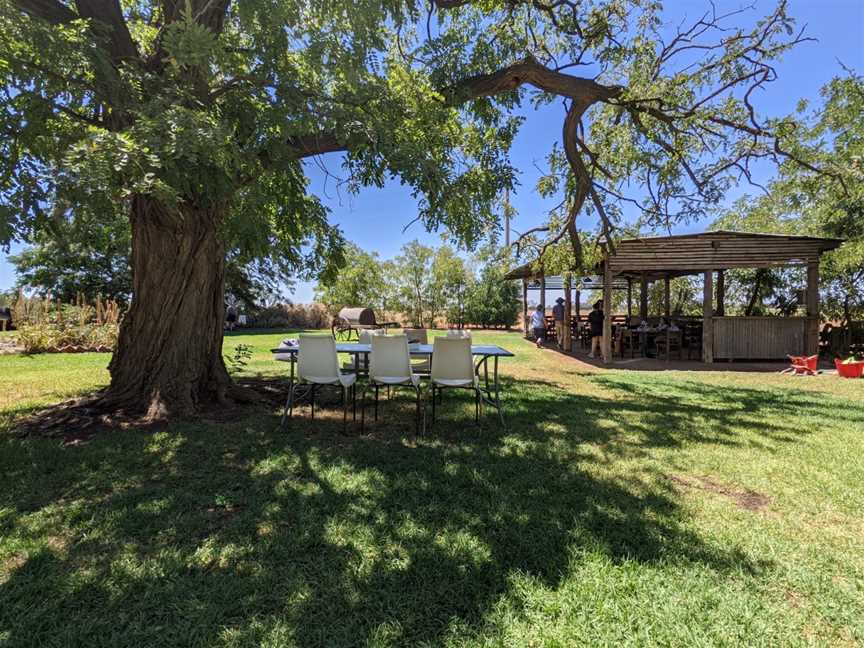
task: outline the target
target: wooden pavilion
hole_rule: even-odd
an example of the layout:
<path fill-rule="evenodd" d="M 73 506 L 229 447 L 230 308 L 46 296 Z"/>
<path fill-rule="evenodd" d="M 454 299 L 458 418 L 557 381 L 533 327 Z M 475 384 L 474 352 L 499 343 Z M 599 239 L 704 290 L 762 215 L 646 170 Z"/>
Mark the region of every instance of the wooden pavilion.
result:
<path fill-rule="evenodd" d="M 788 354 L 815 354 L 819 349 L 819 260 L 822 253 L 839 247 L 843 240 L 801 236 L 715 231 L 697 234 L 629 239 L 619 241 L 613 254 L 607 256 L 600 264 L 601 278 L 596 286 L 602 289 L 605 304 L 612 304 L 612 289 L 628 290 L 628 316 L 632 307 L 632 287 L 634 280 L 640 283 L 639 315 L 644 319 L 648 316 L 648 290 L 651 282 L 663 280 L 664 284 L 664 315 L 670 316 L 670 280 L 675 277 L 703 275 L 702 361 L 710 363 L 717 359 L 739 360 L 782 359 Z M 805 294 L 806 315 L 802 317 L 765 317 L 725 316 L 725 270 L 736 268 L 797 267 L 807 268 L 807 282 Z M 509 279 L 523 279 L 523 320 L 527 331 L 527 292 L 532 281 L 540 284 L 541 302 L 545 307 L 545 291 L 560 284 L 565 294 L 566 321 L 570 321 L 571 305 L 570 293 L 579 280 L 564 281 L 559 277 L 545 277 L 537 263 L 519 266 L 505 276 Z M 612 356 L 612 318 L 608 317 L 604 320 L 603 360 L 610 363 Z M 571 348 L 569 333 L 564 343 L 565 351 Z"/>

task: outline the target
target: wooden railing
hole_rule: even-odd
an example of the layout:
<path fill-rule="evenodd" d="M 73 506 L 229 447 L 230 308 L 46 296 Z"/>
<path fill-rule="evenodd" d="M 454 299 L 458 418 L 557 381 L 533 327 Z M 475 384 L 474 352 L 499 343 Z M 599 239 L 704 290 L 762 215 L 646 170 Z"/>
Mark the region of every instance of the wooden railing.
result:
<path fill-rule="evenodd" d="M 802 355 L 806 353 L 807 331 L 808 317 L 718 317 L 714 316 L 713 321 L 713 353 L 715 359 L 751 360 L 764 359 L 783 359 L 788 355 Z"/>

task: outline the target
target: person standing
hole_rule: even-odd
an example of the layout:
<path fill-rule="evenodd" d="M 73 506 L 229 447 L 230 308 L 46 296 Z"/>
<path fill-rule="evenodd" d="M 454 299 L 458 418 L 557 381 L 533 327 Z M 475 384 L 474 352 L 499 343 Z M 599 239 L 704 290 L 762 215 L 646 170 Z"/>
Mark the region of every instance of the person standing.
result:
<path fill-rule="evenodd" d="M 237 318 L 237 312 L 234 306 L 228 305 L 226 311 L 226 327 L 228 331 L 233 331 L 235 327 Z"/>
<path fill-rule="evenodd" d="M 537 348 L 542 348 L 545 338 L 545 314 L 542 306 L 538 304 L 531 317 L 531 324 L 536 342 Z"/>
<path fill-rule="evenodd" d="M 590 328 L 591 340 L 591 350 L 588 357 L 594 358 L 601 354 L 601 344 L 603 333 L 603 324 L 605 316 L 603 310 L 603 300 L 598 300 L 593 306 L 591 313 L 589 313 L 588 318 Z"/>
<path fill-rule="evenodd" d="M 560 297 L 556 299 L 556 303 L 552 310 L 554 320 L 556 336 L 556 343 L 560 351 L 563 350 L 563 341 L 565 330 L 565 316 L 564 299 Z"/>

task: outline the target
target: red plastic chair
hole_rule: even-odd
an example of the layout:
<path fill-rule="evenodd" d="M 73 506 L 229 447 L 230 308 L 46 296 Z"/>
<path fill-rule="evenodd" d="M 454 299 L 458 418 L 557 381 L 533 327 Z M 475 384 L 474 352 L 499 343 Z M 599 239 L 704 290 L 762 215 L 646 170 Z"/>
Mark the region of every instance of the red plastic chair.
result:
<path fill-rule="evenodd" d="M 817 375 L 818 359 L 818 355 L 806 356 L 793 356 L 789 355 L 790 367 L 783 371 L 786 373 L 792 373 L 796 375 Z"/>

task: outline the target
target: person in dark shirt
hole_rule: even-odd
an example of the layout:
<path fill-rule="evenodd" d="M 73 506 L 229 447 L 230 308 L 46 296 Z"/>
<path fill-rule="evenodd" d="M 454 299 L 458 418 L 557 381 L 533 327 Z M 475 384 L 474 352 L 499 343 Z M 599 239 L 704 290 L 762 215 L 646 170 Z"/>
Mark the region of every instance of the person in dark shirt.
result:
<path fill-rule="evenodd" d="M 559 349 L 563 349 L 563 343 L 565 320 L 565 308 L 564 306 L 565 300 L 559 297 L 556 301 L 556 305 L 552 309 L 555 326 L 556 336 L 556 343 Z"/>
<path fill-rule="evenodd" d="M 593 309 L 588 315 L 588 319 L 590 327 L 591 339 L 591 350 L 589 354 L 589 358 L 594 358 L 601 354 L 601 342 L 603 334 L 603 324 L 605 316 L 603 310 L 603 301 L 599 300 L 594 304 Z"/>

